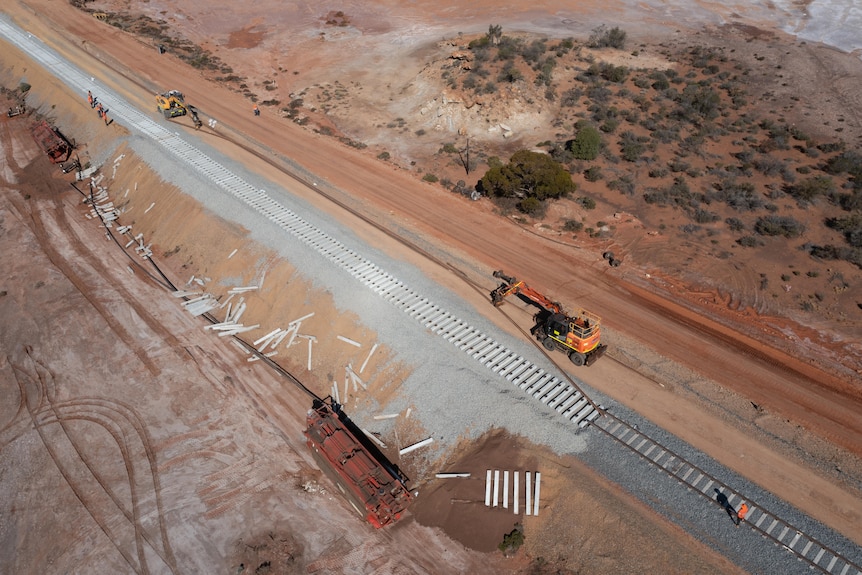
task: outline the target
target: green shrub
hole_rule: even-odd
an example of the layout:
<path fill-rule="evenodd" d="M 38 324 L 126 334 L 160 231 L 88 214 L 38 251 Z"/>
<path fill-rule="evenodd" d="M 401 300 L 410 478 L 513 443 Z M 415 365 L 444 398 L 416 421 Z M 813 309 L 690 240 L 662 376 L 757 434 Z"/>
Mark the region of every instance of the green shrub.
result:
<path fill-rule="evenodd" d="M 581 231 L 585 225 L 581 222 L 576 220 L 570 219 L 566 219 L 563 224 L 563 231 L 572 233 Z"/>
<path fill-rule="evenodd" d="M 619 125 L 619 121 L 613 118 L 608 118 L 600 127 L 600 131 L 607 133 L 612 133 L 616 130 Z"/>
<path fill-rule="evenodd" d="M 542 201 L 533 196 L 530 196 L 519 201 L 517 207 L 523 213 L 535 217 L 542 217 L 545 212 L 545 206 Z"/>
<path fill-rule="evenodd" d="M 588 210 L 592 210 L 596 208 L 596 203 L 594 199 L 586 196 L 583 196 L 576 201 L 584 208 Z"/>
<path fill-rule="evenodd" d="M 601 180 L 603 176 L 601 170 L 600 166 L 592 166 L 585 170 L 584 173 L 585 179 L 590 182 L 595 182 Z"/>
<path fill-rule="evenodd" d="M 830 228 L 835 230 L 843 234 L 848 244 L 853 247 L 858 248 L 862 248 L 862 214 L 857 213 L 850 216 L 841 218 L 830 218 L 826 220 L 826 225 Z"/>
<path fill-rule="evenodd" d="M 490 168 L 480 180 L 481 190 L 495 197 L 534 197 L 539 200 L 563 197 L 576 190 L 576 186 L 565 168 L 548 155 L 527 150 L 522 150 L 514 153 L 508 164 Z"/>
<path fill-rule="evenodd" d="M 785 187 L 785 191 L 796 200 L 800 204 L 806 204 L 812 202 L 818 195 L 829 195 L 833 193 L 835 189 L 831 178 L 827 176 L 816 176 L 802 181 L 796 184 Z"/>
<path fill-rule="evenodd" d="M 754 230 L 758 235 L 773 236 L 782 236 L 788 238 L 792 238 L 800 236 L 804 231 L 804 225 L 789 216 L 782 216 L 770 215 L 759 218 L 755 224 Z"/>
<path fill-rule="evenodd" d="M 676 112 L 680 118 L 690 121 L 704 119 L 711 120 L 719 116 L 720 97 L 717 92 L 708 87 L 695 85 L 688 85 L 678 97 L 678 102 L 679 106 Z"/>
<path fill-rule="evenodd" d="M 598 156 L 601 146 L 601 134 L 593 126 L 584 126 L 579 130 L 574 139 L 567 142 L 566 148 L 571 152 L 575 158 L 588 161 L 593 160 Z"/>
<path fill-rule="evenodd" d="M 522 527 L 518 525 L 511 532 L 505 535 L 502 541 L 498 546 L 499 550 L 504 553 L 515 552 L 524 544 L 524 536 Z"/>
<path fill-rule="evenodd" d="M 434 183 L 438 182 L 438 177 L 435 175 L 430 173 L 426 173 L 423 177 L 422 179 L 427 182 Z"/>

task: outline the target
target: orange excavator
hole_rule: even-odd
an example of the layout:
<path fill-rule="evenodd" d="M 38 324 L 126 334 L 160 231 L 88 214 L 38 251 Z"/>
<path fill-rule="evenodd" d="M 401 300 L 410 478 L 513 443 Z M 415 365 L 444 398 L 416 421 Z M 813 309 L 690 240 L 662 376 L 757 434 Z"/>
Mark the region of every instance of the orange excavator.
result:
<path fill-rule="evenodd" d="M 492 303 L 498 308 L 508 296 L 515 294 L 524 302 L 539 308 L 534 318 L 535 324 L 530 333 L 549 351 L 559 350 L 567 354 L 571 362 L 577 366 L 590 366 L 607 351 L 607 346 L 601 343 L 600 317 L 583 309 L 579 309 L 573 316 L 564 311 L 560 303 L 551 300 L 525 283 L 505 274 L 502 270 L 492 272 L 494 277 L 503 281 L 490 295 Z"/>

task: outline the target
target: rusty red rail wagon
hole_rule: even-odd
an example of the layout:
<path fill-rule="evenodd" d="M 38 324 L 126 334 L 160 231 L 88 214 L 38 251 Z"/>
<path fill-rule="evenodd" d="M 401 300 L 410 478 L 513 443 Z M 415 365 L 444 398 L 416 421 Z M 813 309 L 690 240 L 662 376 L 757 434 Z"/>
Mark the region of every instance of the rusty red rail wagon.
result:
<path fill-rule="evenodd" d="M 407 480 L 396 466 L 387 459 L 341 409 L 340 405 L 330 398 L 314 400 L 312 408 L 308 413 L 305 435 L 310 449 L 323 470 L 336 484 L 357 512 L 377 528 L 392 524 L 401 518 L 412 500 L 412 495 L 405 484 Z"/>

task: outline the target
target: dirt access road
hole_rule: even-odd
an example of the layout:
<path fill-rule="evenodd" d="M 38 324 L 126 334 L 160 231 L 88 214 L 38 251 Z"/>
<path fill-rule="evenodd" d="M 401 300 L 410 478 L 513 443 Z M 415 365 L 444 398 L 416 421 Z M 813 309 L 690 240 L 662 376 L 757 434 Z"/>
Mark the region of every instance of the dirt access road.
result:
<path fill-rule="evenodd" d="M 514 226 L 501 233 L 501 220 L 464 202 L 463 209 L 452 209 L 460 201 L 431 188 L 420 193 L 404 194 L 419 187 L 412 177 L 328 140 L 310 135 L 292 124 L 268 118 L 265 125 L 236 113 L 249 107 L 239 95 L 216 89 L 176 62 L 168 67 L 134 40 L 83 15 L 52 6 L 51 25 L 66 30 L 66 39 L 87 39 L 83 46 L 92 54 L 152 87 L 185 86 L 183 91 L 194 94 L 199 107 L 267 147 L 295 159 L 337 187 L 352 192 L 376 214 L 393 213 L 397 224 L 414 226 L 427 237 L 445 241 L 480 271 L 501 267 L 538 280 L 537 286 L 566 294 L 566 298 L 602 312 L 608 326 L 624 341 L 659 347 L 663 356 L 685 365 L 697 357 L 693 372 L 767 408 L 774 419 L 786 419 L 858 455 L 861 444 L 858 425 L 858 393 L 851 385 L 753 341 L 742 352 L 733 345 L 733 338 L 717 337 L 728 331 L 654 296 L 604 269 L 596 254 L 573 253 L 526 234 Z M 825 477 L 784 453 L 771 454 L 738 425 L 764 416 L 760 413 L 740 410 L 729 419 L 704 415 L 686 388 L 675 381 L 674 374 L 652 374 L 667 387 L 660 387 L 635 377 L 623 367 L 607 362 L 577 375 L 596 388 L 613 395 L 748 477 L 796 502 L 801 507 L 858 541 L 859 497 L 826 469 Z M 58 49 L 83 60 L 88 57 L 76 52 L 81 44 L 56 38 Z M 17 13 L 25 27 L 42 28 L 30 11 Z M 799 432 L 796 444 L 823 446 Z M 150 105 L 150 93 L 138 95 L 143 108 Z M 855 461 L 846 459 L 841 466 L 852 469 Z M 43 13 L 48 13 L 46 4 L 33 3 Z M 135 95 L 128 83 L 121 91 Z M 500 241 L 502 235 L 519 241 Z M 768 467 L 753 461 L 772 461 Z"/>

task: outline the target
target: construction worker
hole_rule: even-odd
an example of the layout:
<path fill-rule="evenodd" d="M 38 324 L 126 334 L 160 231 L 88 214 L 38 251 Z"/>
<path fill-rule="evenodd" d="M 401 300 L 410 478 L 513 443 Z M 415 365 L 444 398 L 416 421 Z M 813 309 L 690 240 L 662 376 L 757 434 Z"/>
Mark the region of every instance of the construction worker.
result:
<path fill-rule="evenodd" d="M 741 522 L 744 521 L 747 514 L 749 510 L 747 503 L 743 502 L 740 507 L 737 513 L 737 523 L 737 528 Z"/>
<path fill-rule="evenodd" d="M 108 126 L 112 121 L 113 120 L 109 121 L 107 111 L 105 111 L 104 113 L 103 111 L 103 116 L 105 123 L 106 126 Z"/>
<path fill-rule="evenodd" d="M 259 116 L 260 115 L 260 111 L 257 105 L 255 104 L 253 108 L 253 111 L 255 116 Z"/>
<path fill-rule="evenodd" d="M 99 117 L 102 118 L 103 116 L 103 107 L 101 103 L 98 103 L 96 107 L 96 110 Z"/>
<path fill-rule="evenodd" d="M 89 89 L 88 92 L 88 102 L 92 109 L 94 106 L 94 99 L 91 91 Z"/>

